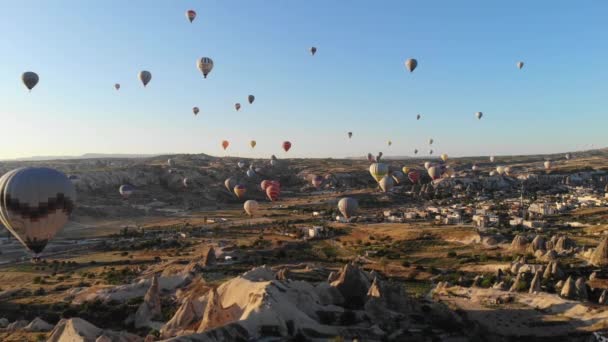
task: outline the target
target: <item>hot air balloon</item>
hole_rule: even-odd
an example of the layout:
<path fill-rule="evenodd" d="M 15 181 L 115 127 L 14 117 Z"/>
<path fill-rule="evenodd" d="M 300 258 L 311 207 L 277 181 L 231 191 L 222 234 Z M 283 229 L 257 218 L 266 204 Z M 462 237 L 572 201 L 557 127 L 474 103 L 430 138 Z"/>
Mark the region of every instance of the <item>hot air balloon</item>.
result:
<path fill-rule="evenodd" d="M 265 191 L 267 187 L 271 185 L 273 183 L 269 180 L 263 180 L 260 185 L 262 190 L 264 190 Z"/>
<path fill-rule="evenodd" d="M 291 142 L 287 141 L 284 141 L 282 145 L 283 148 L 285 152 L 288 152 L 290 149 L 292 145 Z"/>
<path fill-rule="evenodd" d="M 251 148 L 255 148 L 255 147 L 257 143 L 255 140 L 251 140 L 250 143 Z"/>
<path fill-rule="evenodd" d="M 418 153 L 418 149 L 415 149 L 414 152 L 414 154 L 417 154 Z"/>
<path fill-rule="evenodd" d="M 444 177 L 449 178 L 449 177 L 453 177 L 455 175 L 455 171 L 454 169 L 447 166 L 446 167 L 444 173 Z"/>
<path fill-rule="evenodd" d="M 512 175 L 511 174 L 511 167 L 507 166 L 505 167 L 504 168 L 504 174 L 508 176 Z"/>
<path fill-rule="evenodd" d="M 0 179 L 0 221 L 22 245 L 35 254 L 35 258 L 43 251 L 47 244 L 67 223 L 75 205 L 76 193 L 74 186 L 64 174 L 51 168 L 26 167 L 13 170 L 3 175 Z"/>
<path fill-rule="evenodd" d="M 493 162 L 491 163 L 495 162 L 495 157 L 494 156 L 490 156 L 490 162 Z"/>
<path fill-rule="evenodd" d="M 313 48 L 312 46 L 309 50 L 312 56 L 314 56 L 316 54 L 317 50 L 317 48 L 313 46 Z"/>
<path fill-rule="evenodd" d="M 256 174 L 254 170 L 252 169 L 248 169 L 246 173 L 247 177 L 252 178 L 256 176 Z"/>
<path fill-rule="evenodd" d="M 381 158 L 382 158 L 383 154 L 382 152 L 378 152 L 378 156 L 377 154 L 375 161 L 376 159 L 376 162 L 380 162 Z"/>
<path fill-rule="evenodd" d="M 214 64 L 213 60 L 207 57 L 203 57 L 197 60 L 197 66 L 199 70 L 203 73 L 204 78 L 207 78 L 208 74 L 212 71 Z"/>
<path fill-rule="evenodd" d="M 188 187 L 189 183 L 189 179 L 186 177 L 185 177 L 182 182 L 183 186 L 186 188 Z"/>
<path fill-rule="evenodd" d="M 235 106 L 236 111 L 239 111 L 241 107 L 241 104 L 240 103 L 236 103 Z"/>
<path fill-rule="evenodd" d="M 128 184 L 125 184 L 120 186 L 119 191 L 120 195 L 125 199 L 129 198 L 133 193 L 134 193 L 135 189 L 134 187 Z"/>
<path fill-rule="evenodd" d="M 369 171 L 372 177 L 378 182 L 385 177 L 388 173 L 389 169 L 387 164 L 381 163 L 374 163 L 370 166 Z"/>
<path fill-rule="evenodd" d="M 502 166 L 497 166 L 496 169 L 497 174 L 502 176 L 504 173 L 504 167 Z"/>
<path fill-rule="evenodd" d="M 520 61 L 516 63 L 518 64 L 517 65 L 518 69 L 522 69 L 524 65 L 524 62 Z"/>
<path fill-rule="evenodd" d="M 174 167 L 175 165 L 174 161 L 170 158 L 167 161 L 167 166 L 170 167 Z"/>
<path fill-rule="evenodd" d="M 224 140 L 223 140 L 221 144 L 222 148 L 225 150 L 227 149 L 230 143 L 228 142 L 230 141 Z"/>
<path fill-rule="evenodd" d="M 274 154 L 270 156 L 272 157 L 269 159 L 273 160 L 277 160 L 277 158 Z"/>
<path fill-rule="evenodd" d="M 226 188 L 229 192 L 232 192 L 234 188 L 237 184 L 237 179 L 233 177 L 230 177 L 225 180 L 224 184 Z"/>
<path fill-rule="evenodd" d="M 119 83 L 116 83 L 114 86 L 115 90 L 119 90 L 121 86 Z"/>
<path fill-rule="evenodd" d="M 544 164 L 544 168 L 547 170 L 551 169 L 552 165 L 551 161 L 545 161 Z"/>
<path fill-rule="evenodd" d="M 353 133 L 352 132 L 348 132 L 348 135 L 349 139 L 352 138 Z"/>
<path fill-rule="evenodd" d="M 432 145 L 434 141 L 431 137 L 429 140 L 429 145 Z"/>
<path fill-rule="evenodd" d="M 246 165 L 247 164 L 243 161 L 238 161 L 237 165 L 238 165 L 239 168 L 244 168 Z"/>
<path fill-rule="evenodd" d="M 390 146 L 392 145 L 392 141 L 390 140 L 387 142 L 389 147 Z"/>
<path fill-rule="evenodd" d="M 356 199 L 348 197 L 346 197 L 339 200 L 338 204 L 338 208 L 342 215 L 347 219 L 351 218 L 352 217 L 357 214 L 358 208 L 358 203 Z"/>
<path fill-rule="evenodd" d="M 476 112 L 475 117 L 476 115 L 477 119 L 481 119 L 483 115 L 483 113 L 481 112 Z"/>
<path fill-rule="evenodd" d="M 405 60 L 405 66 L 407 70 L 411 73 L 412 72 L 416 69 L 417 65 L 417 60 L 412 58 Z"/>
<path fill-rule="evenodd" d="M 279 161 L 276 159 L 271 159 L 270 161 L 270 165 L 273 167 L 277 167 L 279 165 Z"/>
<path fill-rule="evenodd" d="M 273 202 L 278 200 L 280 193 L 280 187 L 274 184 L 272 184 L 266 188 L 266 194 L 269 200 Z"/>
<path fill-rule="evenodd" d="M 422 115 L 418 114 L 417 115 L 416 119 L 419 120 L 420 120 L 421 116 Z"/>
<path fill-rule="evenodd" d="M 193 10 L 189 10 L 186 12 L 186 16 L 188 20 L 192 23 L 196 17 L 196 12 Z"/>
<path fill-rule="evenodd" d="M 448 159 L 448 155 L 444 153 L 445 154 L 441 154 L 440 157 L 440 159 L 444 162 L 446 162 Z"/>
<path fill-rule="evenodd" d="M 411 182 L 415 184 L 416 183 L 419 181 L 420 177 L 420 173 L 416 170 L 411 170 L 413 171 L 408 172 L 408 177 Z"/>
<path fill-rule="evenodd" d="M 245 185 L 239 184 L 237 184 L 233 189 L 235 195 L 240 199 L 243 197 L 246 192 L 247 189 L 246 189 Z"/>
<path fill-rule="evenodd" d="M 376 161 L 375 160 L 374 156 L 370 153 L 368 153 L 367 158 L 368 162 L 372 163 Z"/>
<path fill-rule="evenodd" d="M 441 172 L 440 168 L 435 166 L 431 166 L 428 170 L 428 174 L 431 178 L 433 180 L 439 179 L 441 176 Z"/>
<path fill-rule="evenodd" d="M 385 192 L 386 193 L 391 191 L 394 185 L 394 181 L 393 178 L 388 175 L 387 175 L 383 177 L 378 183 L 383 192 Z"/>
<path fill-rule="evenodd" d="M 323 176 L 313 176 L 312 179 L 312 184 L 315 188 L 319 188 L 323 183 L 324 179 Z"/>
<path fill-rule="evenodd" d="M 246 200 L 244 204 L 244 209 L 249 216 L 252 217 L 253 217 L 258 210 L 259 206 L 258 202 L 254 200 Z"/>
<path fill-rule="evenodd" d="M 405 175 L 403 172 L 399 171 L 393 171 L 391 175 L 396 184 L 400 184 L 403 180 L 405 176 Z"/>
<path fill-rule="evenodd" d="M 433 150 L 431 150 L 433 149 L 429 150 L 429 154 L 432 155 L 433 154 Z"/>
<path fill-rule="evenodd" d="M 152 76 L 150 72 L 145 70 L 139 72 L 138 76 L 145 88 L 147 85 L 151 80 Z"/>
<path fill-rule="evenodd" d="M 428 169 L 432 166 L 432 163 L 428 161 L 424 163 L 424 165 L 425 169 L 429 170 Z"/>
<path fill-rule="evenodd" d="M 496 171 L 490 171 L 489 176 L 492 177 L 496 175 Z"/>
<path fill-rule="evenodd" d="M 571 154 L 570 153 L 566 153 L 565 155 L 565 159 L 568 160 L 571 158 Z"/>
<path fill-rule="evenodd" d="M 199 112 L 200 111 L 198 107 L 193 107 L 192 112 L 193 110 L 194 115 L 197 115 Z"/>
<path fill-rule="evenodd" d="M 403 169 L 402 170 L 403 174 L 407 175 L 409 173 L 410 169 L 409 167 L 405 166 L 401 168 Z"/>
<path fill-rule="evenodd" d="M 473 172 L 474 171 L 477 171 L 478 170 L 478 166 L 475 164 L 473 164 L 471 168 Z"/>
<path fill-rule="evenodd" d="M 248 99 L 249 104 L 251 104 L 255 101 L 255 97 L 254 95 L 250 95 L 249 94 Z"/>
<path fill-rule="evenodd" d="M 34 72 L 29 71 L 23 73 L 21 78 L 23 83 L 28 89 L 30 91 L 38 84 L 39 80 L 39 76 Z"/>

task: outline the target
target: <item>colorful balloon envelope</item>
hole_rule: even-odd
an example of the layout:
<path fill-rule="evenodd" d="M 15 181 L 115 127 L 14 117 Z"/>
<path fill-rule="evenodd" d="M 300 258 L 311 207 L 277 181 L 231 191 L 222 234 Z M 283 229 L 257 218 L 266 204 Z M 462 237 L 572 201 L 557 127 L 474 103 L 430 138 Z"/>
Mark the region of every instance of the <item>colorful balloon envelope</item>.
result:
<path fill-rule="evenodd" d="M 37 255 L 43 251 L 47 244 L 67 223 L 75 205 L 76 195 L 74 186 L 65 174 L 53 169 L 42 167 L 27 167 L 13 170 L 3 175 L 0 179 L 0 221 L 22 245 Z"/>
<path fill-rule="evenodd" d="M 228 148 L 230 143 L 228 142 L 230 141 L 224 140 L 223 140 L 221 144 L 222 147 L 225 151 Z"/>
<path fill-rule="evenodd" d="M 419 181 L 420 177 L 420 173 L 416 170 L 411 170 L 413 171 L 408 172 L 408 176 L 409 180 L 413 183 L 417 183 Z"/>
<path fill-rule="evenodd" d="M 190 23 L 192 23 L 196 17 L 196 12 L 193 10 L 189 10 L 186 12 L 186 16 Z"/>
<path fill-rule="evenodd" d="M 288 152 L 290 149 L 292 145 L 291 142 L 287 141 L 284 141 L 282 145 L 283 148 L 285 152 Z"/>
<path fill-rule="evenodd" d="M 278 200 L 279 199 L 280 191 L 280 187 L 274 184 L 272 184 L 266 188 L 266 194 L 269 200 L 273 202 Z"/>
<path fill-rule="evenodd" d="M 431 166 L 428 170 L 428 173 L 432 180 L 435 180 L 440 178 L 441 176 L 441 172 L 440 168 L 435 166 Z"/>
<path fill-rule="evenodd" d="M 251 140 L 250 143 L 251 148 L 256 148 L 254 147 L 258 144 L 257 143 L 255 140 Z"/>
<path fill-rule="evenodd" d="M 230 177 L 226 179 L 224 183 L 225 186 L 228 191 L 232 192 L 234 188 L 237 184 L 237 179 L 233 177 Z"/>
<path fill-rule="evenodd" d="M 150 72 L 145 70 L 142 70 L 138 75 L 138 77 L 142 83 L 145 88 L 149 83 L 151 80 L 152 76 Z"/>
<path fill-rule="evenodd" d="M 212 70 L 214 66 L 214 63 L 212 59 L 207 57 L 203 57 L 197 60 L 197 67 L 203 74 L 204 78 L 207 78 L 208 75 Z"/>
<path fill-rule="evenodd" d="M 240 199 L 245 195 L 247 189 L 246 189 L 245 185 L 244 185 L 239 184 L 235 186 L 233 190 L 236 196 Z"/>
<path fill-rule="evenodd" d="M 193 110 L 194 115 L 197 115 L 199 112 L 200 111 L 198 107 L 193 107 L 192 112 Z"/>
<path fill-rule="evenodd" d="M 416 59 L 411 58 L 406 60 L 405 65 L 406 68 L 410 73 L 414 71 L 416 68 L 418 64 Z"/>
<path fill-rule="evenodd" d="M 378 182 L 385 177 L 388 173 L 389 169 L 387 164 L 381 163 L 374 163 L 370 166 L 369 171 L 372 177 Z"/>

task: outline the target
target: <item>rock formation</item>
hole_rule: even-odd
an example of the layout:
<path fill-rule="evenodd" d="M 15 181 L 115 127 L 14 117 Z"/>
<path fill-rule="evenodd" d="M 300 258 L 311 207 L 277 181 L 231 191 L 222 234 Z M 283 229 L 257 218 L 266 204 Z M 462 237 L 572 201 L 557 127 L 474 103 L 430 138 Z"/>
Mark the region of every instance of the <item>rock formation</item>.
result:
<path fill-rule="evenodd" d="M 529 293 L 541 292 L 541 272 L 539 271 L 537 271 L 532 281 L 530 286 Z"/>
<path fill-rule="evenodd" d="M 117 332 L 109 330 L 103 330 L 84 320 L 79 318 L 73 318 L 69 319 L 64 319 L 60 320 L 51 332 L 46 342 L 90 342 L 94 341 L 103 342 L 107 341 L 118 342 L 139 342 L 143 340 L 138 336 L 124 332 Z"/>
<path fill-rule="evenodd" d="M 158 276 L 155 274 L 153 277 L 150 287 L 144 297 L 144 301 L 140 305 L 138 309 L 135 314 L 134 324 L 136 328 L 148 326 L 152 323 L 153 320 L 159 318 L 161 314 L 161 310 L 160 293 L 158 280 Z"/>
<path fill-rule="evenodd" d="M 577 294 L 576 289 L 575 281 L 571 278 L 573 277 L 568 277 L 566 281 L 564 283 L 562 289 L 561 287 L 560 295 L 561 297 L 569 299 L 575 299 Z"/>
<path fill-rule="evenodd" d="M 546 249 L 546 241 L 544 237 L 540 235 L 536 235 L 535 237 L 527 249 L 527 252 L 533 253 L 533 254 L 538 251 L 545 251 Z"/>
<path fill-rule="evenodd" d="M 43 320 L 39 317 L 36 317 L 35 319 L 31 321 L 28 325 L 23 328 L 24 331 L 33 332 L 46 332 L 51 331 L 54 327 L 54 326 Z"/>
<path fill-rule="evenodd" d="M 603 266 L 608 266 L 608 237 L 604 237 L 600 242 L 593 252 L 590 258 L 589 262 L 594 265 L 602 267 Z"/>
<path fill-rule="evenodd" d="M 584 277 L 580 277 L 576 280 L 575 284 L 576 292 L 576 296 L 579 300 L 584 301 L 588 300 L 588 294 L 586 282 Z"/>
<path fill-rule="evenodd" d="M 514 252 L 515 253 L 525 253 L 528 243 L 527 239 L 522 235 L 516 235 L 513 239 L 510 246 L 510 251 Z"/>

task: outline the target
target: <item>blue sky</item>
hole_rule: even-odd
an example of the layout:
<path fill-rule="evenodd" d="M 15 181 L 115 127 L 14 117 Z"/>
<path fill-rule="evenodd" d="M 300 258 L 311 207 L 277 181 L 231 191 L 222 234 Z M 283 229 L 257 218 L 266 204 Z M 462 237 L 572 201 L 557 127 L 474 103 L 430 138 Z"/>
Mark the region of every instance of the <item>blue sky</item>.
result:
<path fill-rule="evenodd" d="M 382 151 L 387 155 L 412 155 L 414 147 L 427 154 L 429 137 L 435 138 L 434 154 L 471 155 L 539 153 L 567 151 L 604 146 L 604 128 L 608 122 L 607 20 L 608 1 L 577 1 L 471 1 L 253 0 L 116 0 L 94 1 L 70 0 L 6 0 L 0 12 L 0 111 L 2 126 L 0 159 L 39 155 L 75 155 L 83 153 L 156 153 L 160 152 L 226 154 L 219 148 L 222 138 L 232 142 L 227 154 L 248 157 L 288 156 L 297 157 L 344 157 Z M 30 94 L 20 82 L 20 73 L 30 70 L 40 74 L 40 83 Z M 206 81 L 195 67 L 196 59 L 205 56 L 213 58 L 216 66 Z M 151 71 L 154 78 L 145 90 L 136 77 L 142 68 Z M 418 59 L 419 67 L 412 75 L 406 72 L 402 62 L 411 57 Z M 184 18 L 186 9 L 195 9 L 199 15 L 192 25 Z M 287 155 L 281 149 L 281 143 L 288 138 L 294 145 Z M 246 104 L 249 93 L 257 96 L 254 105 Z M 310 57 L 308 47 L 318 46 L 317 56 Z M 522 71 L 515 67 L 518 59 L 527 63 Z M 193 105 L 202 110 L 196 118 L 191 113 Z M 484 111 L 484 118 L 479 122 L 473 114 Z M 235 101 L 244 105 L 239 113 L 234 110 Z M 257 148 L 252 151 L 247 142 L 257 140 Z M 118 93 L 112 87 L 117 81 L 123 86 Z M 349 130 L 355 133 L 350 142 L 345 135 Z M 419 122 L 414 119 L 418 112 L 424 117 Z"/>

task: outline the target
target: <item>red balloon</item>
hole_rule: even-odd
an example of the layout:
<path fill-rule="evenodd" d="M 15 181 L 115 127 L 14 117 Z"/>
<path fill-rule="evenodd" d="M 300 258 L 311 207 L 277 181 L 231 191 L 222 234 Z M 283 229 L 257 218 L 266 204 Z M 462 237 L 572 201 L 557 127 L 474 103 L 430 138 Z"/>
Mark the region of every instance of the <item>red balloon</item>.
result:
<path fill-rule="evenodd" d="M 280 192 L 280 188 L 277 185 L 273 184 L 266 188 L 266 194 L 270 201 L 274 201 L 273 202 L 278 200 Z"/>
<path fill-rule="evenodd" d="M 413 170 L 409 172 L 408 175 L 409 180 L 413 183 L 417 183 L 418 182 L 420 177 L 420 173 L 418 171 L 414 170 Z"/>
<path fill-rule="evenodd" d="M 263 180 L 261 183 L 261 189 L 265 191 L 271 184 L 272 186 L 272 181 L 268 180 Z"/>
<path fill-rule="evenodd" d="M 226 140 L 223 140 L 222 142 L 222 146 L 225 151 L 228 148 L 229 144 L 230 143 Z"/>
<path fill-rule="evenodd" d="M 291 142 L 287 141 L 283 142 L 283 146 L 282 144 L 284 151 L 285 149 L 285 152 L 289 151 L 289 149 L 290 149 L 292 145 Z"/>

